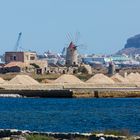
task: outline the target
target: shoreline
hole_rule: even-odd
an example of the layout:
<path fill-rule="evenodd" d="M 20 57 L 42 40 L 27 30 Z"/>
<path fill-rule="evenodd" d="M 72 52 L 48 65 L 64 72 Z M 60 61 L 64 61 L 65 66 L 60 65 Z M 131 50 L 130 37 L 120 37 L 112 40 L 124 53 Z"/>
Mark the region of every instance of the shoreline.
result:
<path fill-rule="evenodd" d="M 5 138 L 7 140 L 11 140 L 11 139 L 13 140 L 22 139 L 26 140 L 26 138 L 31 136 L 33 137 L 38 136 L 42 137 L 41 136 L 48 138 L 53 138 L 55 140 L 61 139 L 69 140 L 73 139 L 71 140 L 78 140 L 76 139 L 81 140 L 79 139 L 84 140 L 82 139 L 88 140 L 92 139 L 99 140 L 100 138 L 104 138 L 106 140 L 125 140 L 129 137 L 130 139 L 130 137 L 136 140 L 140 139 L 140 136 L 139 136 L 124 134 L 123 133 L 118 134 L 114 130 L 114 134 L 113 131 L 109 134 L 100 133 L 98 132 L 99 133 L 94 132 L 90 133 L 80 133 L 76 132 L 72 133 L 71 132 L 67 133 L 63 132 L 43 132 L 31 131 L 25 130 L 9 129 L 0 129 L 0 139 L 4 139 Z"/>

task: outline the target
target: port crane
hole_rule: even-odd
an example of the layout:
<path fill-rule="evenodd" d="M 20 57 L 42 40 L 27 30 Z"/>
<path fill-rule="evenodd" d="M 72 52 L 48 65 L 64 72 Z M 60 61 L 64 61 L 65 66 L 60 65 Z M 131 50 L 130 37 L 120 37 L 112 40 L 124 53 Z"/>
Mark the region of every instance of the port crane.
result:
<path fill-rule="evenodd" d="M 19 47 L 20 48 L 22 47 L 18 45 L 20 45 L 21 35 L 22 37 L 22 33 L 21 31 L 18 35 L 18 38 L 16 42 L 14 51 L 18 51 Z"/>

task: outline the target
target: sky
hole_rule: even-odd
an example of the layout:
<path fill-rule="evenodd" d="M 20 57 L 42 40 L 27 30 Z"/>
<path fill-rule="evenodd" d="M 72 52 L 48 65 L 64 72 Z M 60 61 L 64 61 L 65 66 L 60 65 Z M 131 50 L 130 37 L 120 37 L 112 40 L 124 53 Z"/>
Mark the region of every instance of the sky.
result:
<path fill-rule="evenodd" d="M 89 54 L 110 54 L 114 53 L 123 48 L 128 38 L 137 34 L 140 34 L 140 0 L 0 0 L 0 54 L 2 54 L 6 51 L 14 51 L 19 32 L 22 32 L 22 38 L 21 36 L 20 46 L 26 50 L 31 50 L 36 51 L 40 54 L 48 50 L 60 53 L 65 46 L 66 48 L 70 41 L 76 41 L 76 34 L 79 34 L 78 37 L 77 45 L 81 44 L 85 47 L 79 47 L 79 52 Z"/>

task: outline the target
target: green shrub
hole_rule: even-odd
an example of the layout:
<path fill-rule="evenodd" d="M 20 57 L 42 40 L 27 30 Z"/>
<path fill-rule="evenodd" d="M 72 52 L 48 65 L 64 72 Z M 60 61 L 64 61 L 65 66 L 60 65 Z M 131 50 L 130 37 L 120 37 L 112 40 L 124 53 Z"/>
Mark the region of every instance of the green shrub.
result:
<path fill-rule="evenodd" d="M 111 134 L 113 135 L 120 136 L 129 136 L 130 135 L 130 131 L 126 129 L 121 129 L 123 130 L 108 130 L 104 131 L 104 134 L 112 135 Z"/>
<path fill-rule="evenodd" d="M 43 135 L 30 135 L 26 136 L 26 139 L 29 140 L 56 140 L 54 138 L 45 136 Z"/>
<path fill-rule="evenodd" d="M 97 134 L 102 133 L 106 135 L 110 135 L 121 136 L 130 136 L 131 135 L 130 131 L 126 129 L 118 130 L 112 130 L 108 129 L 110 130 L 105 130 L 100 132 L 100 131 L 93 132 L 93 134 Z"/>

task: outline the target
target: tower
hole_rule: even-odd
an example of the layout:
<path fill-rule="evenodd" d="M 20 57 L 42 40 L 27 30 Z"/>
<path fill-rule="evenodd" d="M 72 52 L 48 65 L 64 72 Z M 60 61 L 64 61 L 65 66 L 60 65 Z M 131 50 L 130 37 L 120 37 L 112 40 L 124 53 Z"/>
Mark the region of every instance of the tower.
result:
<path fill-rule="evenodd" d="M 111 63 L 110 61 L 108 69 L 108 74 L 111 76 L 115 74 L 115 65 L 112 61 Z"/>
<path fill-rule="evenodd" d="M 70 42 L 68 49 L 67 47 L 66 56 L 66 66 L 73 66 L 78 65 L 78 57 L 77 50 L 77 46 L 74 46 L 76 45 L 72 42 Z"/>

